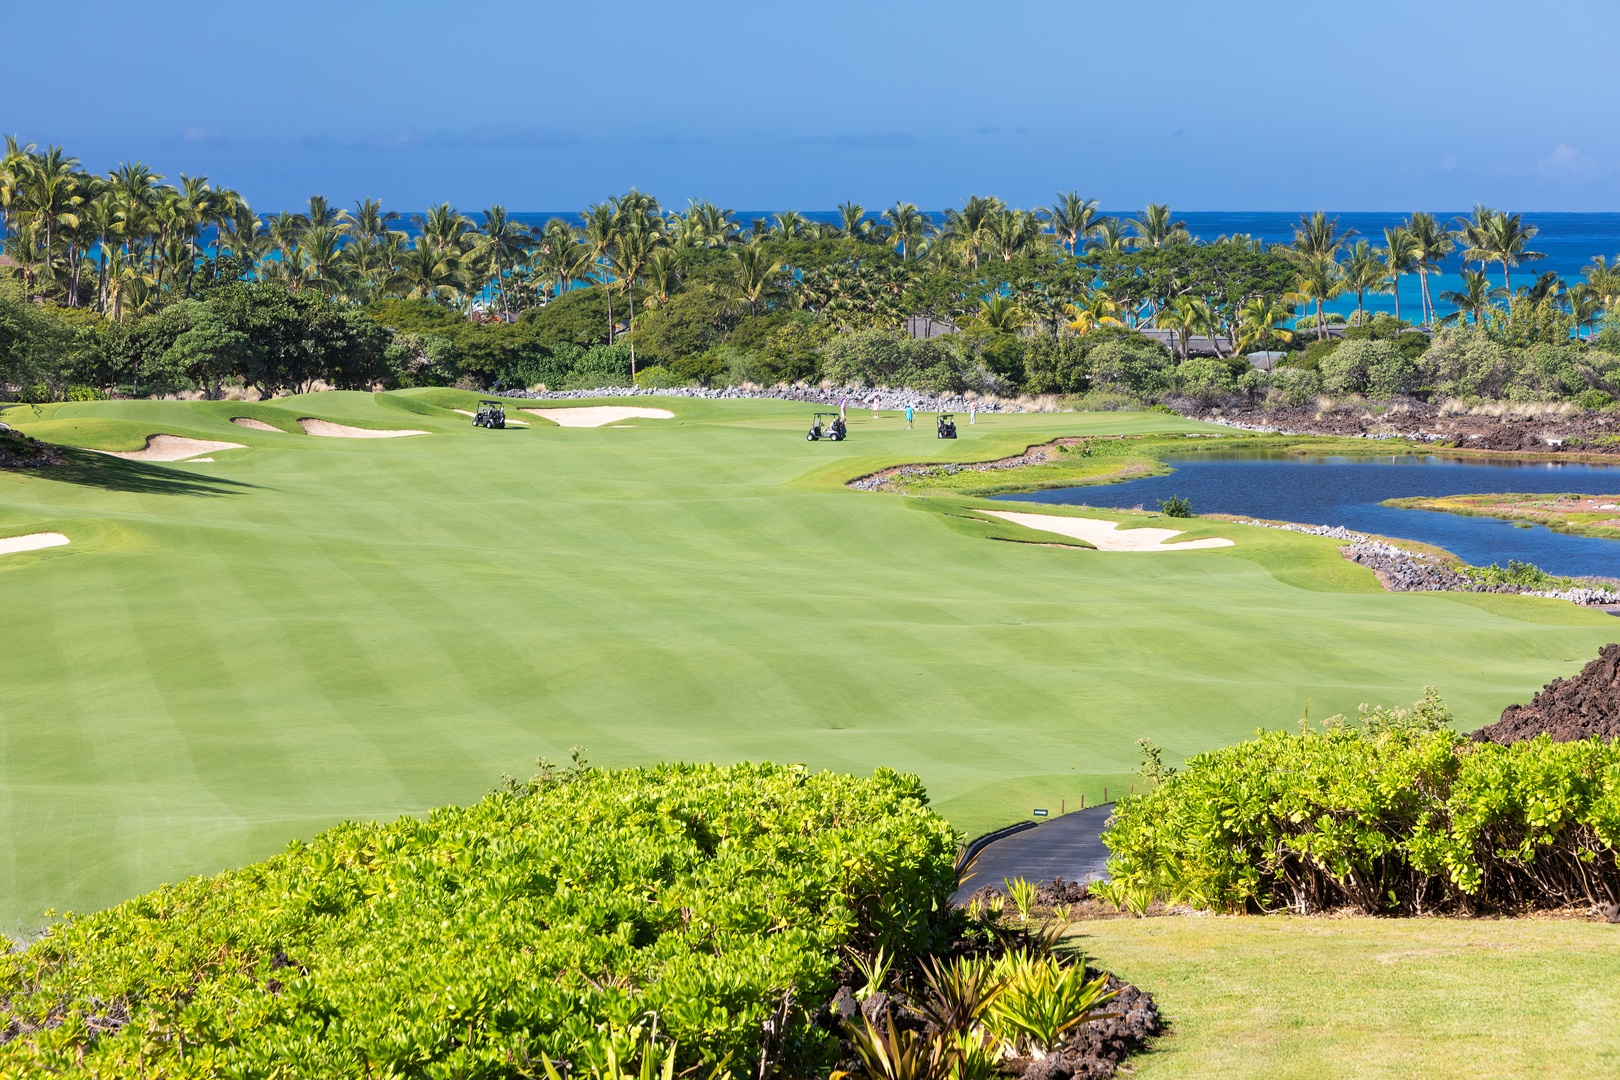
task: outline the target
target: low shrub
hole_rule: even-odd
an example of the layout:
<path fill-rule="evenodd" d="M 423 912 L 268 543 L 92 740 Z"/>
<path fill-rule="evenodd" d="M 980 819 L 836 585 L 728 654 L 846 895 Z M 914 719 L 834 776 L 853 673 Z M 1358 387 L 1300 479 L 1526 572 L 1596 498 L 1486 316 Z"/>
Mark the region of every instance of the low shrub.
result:
<path fill-rule="evenodd" d="M 1354 721 L 1335 720 L 1300 733 L 1266 732 L 1251 741 L 1196 756 L 1149 792 L 1121 800 L 1103 838 L 1111 850 L 1110 875 L 1124 888 L 1150 888 L 1174 901 L 1225 911 L 1309 913 L 1350 905 L 1373 914 L 1509 911 L 1620 901 L 1620 747 L 1596 739 L 1554 744 L 1544 736 L 1507 746 L 1470 742 L 1449 728 L 1450 715 L 1430 690 L 1412 710 L 1364 710 Z"/>
<path fill-rule="evenodd" d="M 842 949 L 913 956 L 944 933 L 957 837 L 930 809 L 918 780 L 883 769 L 866 779 L 787 766 L 745 765 L 671 765 L 614 772 L 579 766 L 508 784 L 477 803 L 384 824 L 343 824 L 262 863 L 160 889 L 103 912 L 66 919 L 25 950 L 0 956 L 0 1076 L 540 1076 L 544 1057 L 570 1063 L 575 1077 L 605 1066 L 610 1049 L 626 1062 L 655 1015 L 657 1035 L 674 1042 L 681 1069 L 753 1073 L 765 1019 L 795 1002 L 773 1037 L 783 1061 L 813 1062 L 833 1047 L 802 1006 L 827 1000 Z"/>

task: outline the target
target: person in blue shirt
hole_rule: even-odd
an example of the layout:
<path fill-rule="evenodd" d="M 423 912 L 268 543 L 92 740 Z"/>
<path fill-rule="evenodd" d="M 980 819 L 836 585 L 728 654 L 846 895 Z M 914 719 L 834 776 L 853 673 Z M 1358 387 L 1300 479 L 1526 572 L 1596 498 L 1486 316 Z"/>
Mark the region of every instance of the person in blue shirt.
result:
<path fill-rule="evenodd" d="M 905 411 L 906 425 L 908 429 L 912 429 L 914 417 L 913 407 L 909 404 L 908 404 Z"/>

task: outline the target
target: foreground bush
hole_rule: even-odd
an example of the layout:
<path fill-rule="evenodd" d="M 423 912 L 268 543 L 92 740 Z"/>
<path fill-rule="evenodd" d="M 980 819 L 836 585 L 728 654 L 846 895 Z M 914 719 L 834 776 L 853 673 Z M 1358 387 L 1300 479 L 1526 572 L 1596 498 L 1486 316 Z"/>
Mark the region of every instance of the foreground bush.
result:
<path fill-rule="evenodd" d="M 1199 755 L 1148 793 L 1120 801 L 1104 839 L 1111 851 L 1110 873 L 1123 889 L 1152 889 L 1172 900 L 1227 911 L 1317 911 L 1350 905 L 1371 913 L 1516 911 L 1581 903 L 1608 904 L 1620 899 L 1616 846 L 1620 839 L 1620 747 L 1597 740 L 1556 744 L 1543 737 L 1507 746 L 1469 742 L 1445 726 L 1450 717 L 1431 693 L 1412 711 L 1364 711 L 1360 720 L 1296 734 L 1269 731 L 1246 743 Z"/>
<path fill-rule="evenodd" d="M 841 949 L 887 949 L 907 956 L 933 943 L 953 884 L 954 832 L 929 810 L 917 779 L 880 769 L 870 780 L 776 765 L 672 766 L 617 772 L 580 768 L 508 785 L 476 804 L 385 824 L 343 824 L 262 863 L 160 889 L 107 911 L 67 920 L 0 967 L 0 1075 L 295 1077 L 369 1076 L 502 1077 L 544 1075 L 543 1054 L 581 1075 L 606 1066 L 610 1048 L 624 1062 L 655 1022 L 658 1038 L 675 1041 L 680 1066 L 751 1073 L 765 1019 L 791 1001 L 825 1001 Z M 777 1041 L 787 1060 L 815 1058 L 827 1042 L 795 1007 Z"/>

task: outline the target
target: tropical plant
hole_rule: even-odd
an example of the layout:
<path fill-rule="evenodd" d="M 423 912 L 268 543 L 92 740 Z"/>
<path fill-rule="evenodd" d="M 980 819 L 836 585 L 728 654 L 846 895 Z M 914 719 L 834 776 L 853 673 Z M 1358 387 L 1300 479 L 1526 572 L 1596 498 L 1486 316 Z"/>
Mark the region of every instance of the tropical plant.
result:
<path fill-rule="evenodd" d="M 1463 282 L 1463 289 L 1441 292 L 1439 299 L 1452 304 L 1457 310 L 1440 320 L 1444 323 L 1454 322 L 1465 317 L 1476 325 L 1480 324 L 1486 311 L 1490 309 L 1494 301 L 1507 296 L 1505 288 L 1491 286 L 1483 270 L 1476 271 L 1465 268 L 1459 272 Z"/>
<path fill-rule="evenodd" d="M 1296 257 L 1296 267 L 1292 290 L 1282 298 L 1289 303 L 1315 305 L 1315 324 L 1319 341 L 1325 334 L 1324 304 L 1342 293 L 1345 288 L 1343 269 L 1336 259 L 1333 250 L 1323 250 L 1308 254 L 1302 253 Z"/>
<path fill-rule="evenodd" d="M 1142 246 L 1157 247 L 1190 242 L 1190 236 L 1183 221 L 1173 221 L 1169 205 L 1155 203 L 1147 206 L 1139 217 L 1129 220 L 1126 224 L 1131 228 L 1137 244 Z"/>
<path fill-rule="evenodd" d="M 1083 962 L 1063 963 L 1054 955 L 1036 955 L 1026 951 L 1009 951 L 997 961 L 994 971 L 1005 987 L 988 1006 L 988 1026 L 994 1035 L 1006 1041 L 1017 1052 L 1049 1053 L 1069 1029 L 1091 1020 L 1105 1018 L 1100 1009 L 1118 994 L 1107 989 L 1109 978 L 1104 974 L 1088 980 Z"/>
<path fill-rule="evenodd" d="M 1436 322 L 1437 316 L 1428 280 L 1430 274 L 1440 274 L 1445 259 L 1455 248 L 1454 240 L 1433 215 L 1416 211 L 1403 226 L 1413 239 L 1413 253 L 1420 282 L 1424 324 L 1432 326 Z"/>
<path fill-rule="evenodd" d="M 1390 287 L 1388 280 L 1388 269 L 1367 240 L 1358 240 L 1354 245 L 1341 265 L 1342 272 L 1341 285 L 1343 292 L 1354 293 L 1356 297 L 1356 321 L 1358 325 L 1364 320 L 1365 294 L 1370 291 L 1376 293 L 1388 291 Z"/>
<path fill-rule="evenodd" d="M 1093 235 L 1100 223 L 1097 214 L 1098 200 L 1082 198 L 1076 190 L 1059 194 L 1057 202 L 1043 211 L 1058 243 L 1068 247 L 1071 255 L 1078 255 L 1079 243 Z"/>
<path fill-rule="evenodd" d="M 1404 226 L 1384 229 L 1385 246 L 1380 253 L 1385 271 L 1389 276 L 1389 291 L 1393 294 L 1395 319 L 1401 320 L 1400 294 L 1400 277 L 1416 271 L 1420 245 L 1410 230 Z"/>

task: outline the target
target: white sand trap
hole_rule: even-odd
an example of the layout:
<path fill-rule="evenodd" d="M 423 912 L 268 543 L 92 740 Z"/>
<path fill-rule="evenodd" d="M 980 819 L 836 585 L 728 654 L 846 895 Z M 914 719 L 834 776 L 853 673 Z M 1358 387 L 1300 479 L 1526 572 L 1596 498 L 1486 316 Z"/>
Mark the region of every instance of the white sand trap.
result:
<path fill-rule="evenodd" d="M 522 409 L 522 411 L 541 416 L 563 427 L 576 427 L 583 428 L 604 426 L 619 421 L 636 418 L 663 419 L 673 418 L 674 414 L 666 409 L 610 406 L 595 406 L 554 409 Z"/>
<path fill-rule="evenodd" d="M 415 429 L 403 429 L 381 430 L 360 428 L 312 418 L 301 418 L 297 421 L 308 435 L 322 437 L 351 438 L 394 438 L 429 434 L 429 432 Z"/>
<path fill-rule="evenodd" d="M 1095 519 L 985 510 L 980 512 L 1033 529 L 1050 532 L 1086 541 L 1101 551 L 1178 551 L 1233 546 L 1233 541 L 1222 538 L 1203 538 L 1166 546 L 1165 541 L 1184 534 L 1178 530 L 1147 528 L 1120 530 L 1116 522 Z"/>
<path fill-rule="evenodd" d="M 285 433 L 281 429 L 262 421 L 253 418 L 243 417 L 234 417 L 230 421 L 236 425 L 255 430 L 278 433 Z"/>
<path fill-rule="evenodd" d="M 0 555 L 23 552 L 70 544 L 69 538 L 62 534 L 53 532 L 46 532 L 7 538 L 0 538 Z"/>
<path fill-rule="evenodd" d="M 118 457 L 131 460 L 166 462 L 182 461 L 199 455 L 231 449 L 244 448 L 243 444 L 219 441 L 200 440 L 163 434 L 149 436 L 145 449 L 132 452 L 103 452 Z"/>
<path fill-rule="evenodd" d="M 508 419 L 505 422 L 507 426 L 522 427 L 530 426 L 525 422 Z M 472 411 L 460 409 L 453 409 L 453 411 L 469 417 L 474 417 L 477 415 Z"/>

